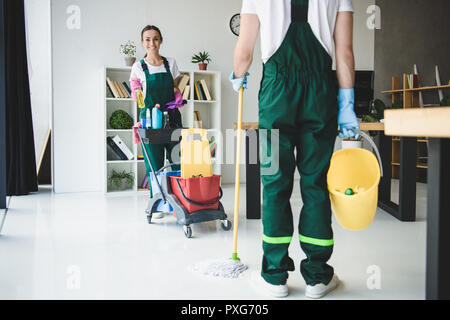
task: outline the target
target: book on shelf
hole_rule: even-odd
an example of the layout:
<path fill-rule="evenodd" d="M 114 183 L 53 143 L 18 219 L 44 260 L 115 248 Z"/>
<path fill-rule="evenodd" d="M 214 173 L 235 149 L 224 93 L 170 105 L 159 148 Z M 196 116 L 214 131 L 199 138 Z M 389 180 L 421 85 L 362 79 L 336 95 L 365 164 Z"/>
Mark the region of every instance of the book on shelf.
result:
<path fill-rule="evenodd" d="M 125 86 L 125 82 L 122 82 L 121 85 L 126 96 L 126 98 L 131 98 L 131 93 L 129 93 Z"/>
<path fill-rule="evenodd" d="M 191 86 L 187 85 L 184 90 L 183 95 L 183 99 L 185 100 L 189 100 L 190 96 L 190 87 Z"/>
<path fill-rule="evenodd" d="M 113 91 L 108 82 L 106 82 L 107 88 L 110 94 L 110 96 L 115 98 L 115 95 Z M 107 96 L 108 98 L 108 95 Z"/>
<path fill-rule="evenodd" d="M 199 90 L 197 83 L 194 83 L 195 93 L 195 100 L 202 100 L 200 95 Z"/>
<path fill-rule="evenodd" d="M 107 146 L 110 148 L 108 152 L 108 160 L 116 161 L 119 160 L 128 160 L 127 156 L 123 153 L 121 149 L 119 148 L 111 137 L 107 137 Z"/>
<path fill-rule="evenodd" d="M 126 90 L 126 91 L 128 94 L 130 98 L 132 93 L 130 88 L 126 82 L 125 80 L 124 82 L 122 82 L 123 85 Z"/>
<path fill-rule="evenodd" d="M 178 87 L 181 93 L 183 93 L 185 89 L 188 85 L 190 79 L 189 75 L 186 75 L 186 74 L 182 76 L 179 82 Z"/>
<path fill-rule="evenodd" d="M 205 92 L 203 88 L 203 86 L 201 82 L 202 81 L 197 81 L 197 86 L 198 84 L 199 91 L 201 98 L 201 100 L 207 100 L 206 97 Z"/>
<path fill-rule="evenodd" d="M 126 91 L 123 85 L 118 81 L 115 82 L 115 83 L 117 87 L 121 94 L 121 98 L 128 98 L 129 96 Z"/>
<path fill-rule="evenodd" d="M 119 148 L 125 155 L 128 158 L 125 160 L 132 160 L 134 157 L 134 155 L 131 151 L 122 140 L 122 139 L 117 135 L 112 138 L 112 139 Z"/>
<path fill-rule="evenodd" d="M 123 98 L 122 93 L 120 89 L 117 84 L 117 81 L 112 81 L 117 93 L 118 93 L 118 98 Z"/>
<path fill-rule="evenodd" d="M 115 87 L 117 92 L 118 92 L 119 96 L 119 98 L 123 98 L 124 97 L 121 89 L 118 82 L 117 81 L 113 81 L 113 83 Z"/>
<path fill-rule="evenodd" d="M 204 128 L 203 125 L 202 119 L 199 111 L 194 111 L 194 128 L 199 128 L 203 129 Z"/>
<path fill-rule="evenodd" d="M 207 100 L 210 101 L 212 101 L 212 97 L 209 90 L 205 80 L 203 79 L 201 80 L 200 80 L 203 89 Z"/>
<path fill-rule="evenodd" d="M 120 98 L 120 96 L 119 92 L 118 92 L 116 87 L 113 82 L 109 77 L 106 78 L 107 82 L 107 83 L 110 89 L 113 93 L 114 98 Z"/>
<path fill-rule="evenodd" d="M 419 75 L 411 74 L 407 74 L 407 78 L 406 76 L 407 82 L 407 88 L 410 89 L 418 88 L 419 86 Z"/>

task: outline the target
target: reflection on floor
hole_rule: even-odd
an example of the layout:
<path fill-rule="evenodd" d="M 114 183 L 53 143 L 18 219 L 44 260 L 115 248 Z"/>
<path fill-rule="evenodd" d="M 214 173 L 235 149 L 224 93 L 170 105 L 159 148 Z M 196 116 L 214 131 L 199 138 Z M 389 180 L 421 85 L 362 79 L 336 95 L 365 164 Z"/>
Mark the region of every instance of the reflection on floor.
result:
<path fill-rule="evenodd" d="M 193 226 L 193 239 L 187 239 L 173 217 L 168 216 L 148 226 L 144 212 L 147 201 L 146 195 L 122 197 L 106 197 L 102 194 L 66 194 L 56 195 L 47 190 L 31 196 L 12 198 L 0 240 L 0 299 L 184 299 L 195 300 L 218 299 L 271 299 L 253 290 L 249 283 L 251 271 L 260 269 L 262 232 L 261 221 L 245 220 L 245 184 L 241 189 L 239 231 L 239 256 L 250 268 L 237 280 L 210 279 L 191 273 L 187 266 L 199 261 L 218 258 L 227 258 L 231 255 L 233 234 L 222 230 L 218 221 Z M 340 227 L 334 219 L 335 247 L 330 263 L 342 281 L 339 289 L 325 298 L 330 299 L 425 299 L 426 184 L 418 184 L 417 210 L 418 222 L 402 223 L 379 209 L 373 223 L 368 229 L 358 232 L 347 231 Z M 298 242 L 293 241 L 290 247 L 290 254 L 296 263 L 296 271 L 291 273 L 288 282 L 290 293 L 288 299 L 304 299 L 305 284 L 299 273 L 299 263 L 305 257 Z M 228 184 L 224 189 L 223 205 L 232 221 L 234 188 Z M 291 202 L 297 224 L 302 203 L 297 182 Z M 399 189 L 394 179 L 393 190 Z M 398 198 L 397 192 L 393 191 L 393 199 Z"/>

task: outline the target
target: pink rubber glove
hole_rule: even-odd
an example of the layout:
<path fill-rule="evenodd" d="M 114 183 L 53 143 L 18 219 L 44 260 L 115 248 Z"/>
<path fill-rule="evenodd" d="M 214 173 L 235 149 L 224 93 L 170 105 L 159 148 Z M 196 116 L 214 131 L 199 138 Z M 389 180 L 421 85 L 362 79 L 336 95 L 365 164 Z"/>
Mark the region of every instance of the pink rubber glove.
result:
<path fill-rule="evenodd" d="M 172 110 L 174 109 L 183 107 L 188 102 L 185 100 L 183 100 L 183 98 L 180 92 L 177 92 L 175 95 L 175 100 L 166 104 L 166 109 Z"/>
<path fill-rule="evenodd" d="M 131 88 L 132 92 L 132 97 L 134 100 L 138 100 L 137 99 L 136 95 L 135 90 L 141 89 L 142 91 L 142 85 L 140 81 L 140 79 L 136 78 L 132 78 L 130 81 Z"/>
<path fill-rule="evenodd" d="M 183 102 L 183 98 L 181 92 L 177 91 L 175 94 L 175 102 L 179 104 L 181 104 Z"/>
<path fill-rule="evenodd" d="M 134 125 L 136 126 L 133 126 L 133 142 L 134 144 L 138 144 L 140 143 L 140 139 L 139 135 L 137 131 L 137 129 L 142 127 L 142 126 L 141 122 L 139 122 Z"/>

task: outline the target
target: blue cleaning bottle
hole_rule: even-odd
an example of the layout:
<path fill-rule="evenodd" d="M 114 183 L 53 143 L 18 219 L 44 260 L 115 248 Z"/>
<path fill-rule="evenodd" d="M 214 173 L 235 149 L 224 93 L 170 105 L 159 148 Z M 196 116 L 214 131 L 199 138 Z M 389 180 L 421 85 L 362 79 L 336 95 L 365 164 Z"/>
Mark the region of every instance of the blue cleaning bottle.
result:
<path fill-rule="evenodd" d="M 155 129 L 162 129 L 162 115 L 163 115 L 159 104 L 158 104 L 153 108 L 152 113 L 152 128 Z"/>

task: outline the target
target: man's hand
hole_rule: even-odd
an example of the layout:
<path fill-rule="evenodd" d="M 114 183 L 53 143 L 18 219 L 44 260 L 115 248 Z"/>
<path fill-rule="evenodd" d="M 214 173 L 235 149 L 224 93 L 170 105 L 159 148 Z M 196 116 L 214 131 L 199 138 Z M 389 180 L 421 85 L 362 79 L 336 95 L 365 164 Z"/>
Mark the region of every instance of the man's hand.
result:
<path fill-rule="evenodd" d="M 359 135 L 354 131 L 359 129 L 359 124 L 358 120 L 354 111 L 354 89 L 340 89 L 339 91 L 338 104 L 339 102 L 338 124 L 340 127 L 340 131 L 339 136 L 342 138 L 354 138 L 358 139 Z"/>
<path fill-rule="evenodd" d="M 237 92 L 239 92 L 240 88 L 244 86 L 244 90 L 247 90 L 247 77 L 250 75 L 247 71 L 247 73 L 244 77 L 240 78 L 236 78 L 234 73 L 233 71 L 229 79 L 233 86 L 233 89 Z"/>

